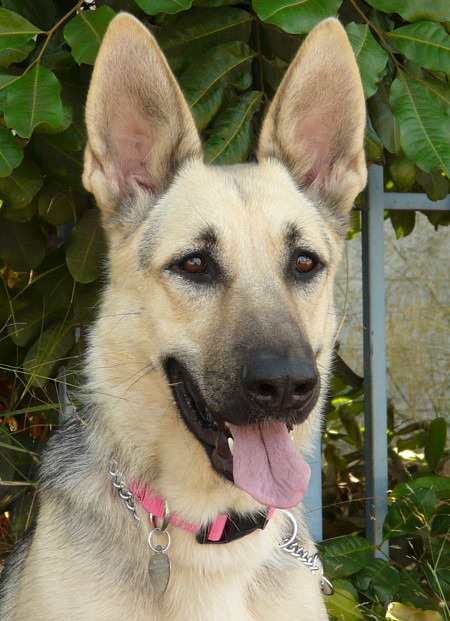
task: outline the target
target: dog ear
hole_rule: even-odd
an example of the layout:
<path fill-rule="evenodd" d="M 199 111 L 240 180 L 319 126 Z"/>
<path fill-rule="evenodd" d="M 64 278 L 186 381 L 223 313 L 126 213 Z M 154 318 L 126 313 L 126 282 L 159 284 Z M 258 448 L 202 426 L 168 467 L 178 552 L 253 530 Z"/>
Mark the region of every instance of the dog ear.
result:
<path fill-rule="evenodd" d="M 359 72 L 353 52 L 344 29 L 336 19 L 330 18 L 316 26 L 306 38 L 281 83 L 270 107 L 262 128 L 257 155 L 259 160 L 266 158 L 277 158 L 285 163 L 299 186 L 313 200 L 337 209 L 340 216 L 346 215 L 356 196 L 365 186 L 367 174 L 363 148 L 365 121 L 365 107 L 363 90 Z"/>
<path fill-rule="evenodd" d="M 140 22 L 129 14 L 121 13 L 111 21 L 104 38 L 95 65 L 86 105 L 86 119 L 88 139 L 85 155 L 83 181 L 86 188 L 94 194 L 107 221 L 122 200 L 144 188 L 156 196 L 165 189 L 179 166 L 189 158 L 202 158 L 201 143 L 187 104 L 167 63 L 154 38 Z"/>

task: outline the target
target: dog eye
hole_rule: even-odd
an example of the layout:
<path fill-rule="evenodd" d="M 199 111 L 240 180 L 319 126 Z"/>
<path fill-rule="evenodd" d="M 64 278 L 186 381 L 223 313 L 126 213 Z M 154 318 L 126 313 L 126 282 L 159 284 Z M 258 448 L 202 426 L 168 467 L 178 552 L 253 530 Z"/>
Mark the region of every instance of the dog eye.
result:
<path fill-rule="evenodd" d="M 179 266 L 185 271 L 194 274 L 205 273 L 207 270 L 206 261 L 202 257 L 198 256 L 194 256 L 182 262 Z"/>
<path fill-rule="evenodd" d="M 298 256 L 295 262 L 295 267 L 298 271 L 302 273 L 306 273 L 312 271 L 316 264 L 315 260 L 311 257 L 303 254 Z"/>

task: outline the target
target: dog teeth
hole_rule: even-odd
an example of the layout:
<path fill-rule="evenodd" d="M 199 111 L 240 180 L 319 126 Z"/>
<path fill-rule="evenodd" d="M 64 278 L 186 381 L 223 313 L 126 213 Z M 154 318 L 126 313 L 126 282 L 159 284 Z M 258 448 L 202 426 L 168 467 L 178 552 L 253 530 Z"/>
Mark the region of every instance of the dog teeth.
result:
<path fill-rule="evenodd" d="M 224 426 L 226 426 L 229 430 L 231 425 L 229 424 L 231 423 L 229 423 L 225 421 L 224 420 L 224 424 L 223 422 Z"/>
<path fill-rule="evenodd" d="M 229 449 L 233 457 L 234 453 L 234 442 L 233 438 L 228 438 L 228 443 Z"/>

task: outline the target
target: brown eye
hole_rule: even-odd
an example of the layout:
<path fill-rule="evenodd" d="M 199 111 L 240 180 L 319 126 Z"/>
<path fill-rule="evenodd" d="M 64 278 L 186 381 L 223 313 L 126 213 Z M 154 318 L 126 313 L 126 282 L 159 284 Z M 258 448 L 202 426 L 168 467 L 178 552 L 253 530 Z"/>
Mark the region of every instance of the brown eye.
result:
<path fill-rule="evenodd" d="M 310 257 L 305 255 L 301 255 L 296 258 L 295 266 L 298 271 L 302 273 L 306 273 L 311 271 L 315 266 L 315 261 Z"/>
<path fill-rule="evenodd" d="M 184 270 L 190 273 L 200 273 L 206 271 L 206 262 L 203 258 L 196 256 L 197 257 L 192 257 L 184 261 L 181 265 Z"/>

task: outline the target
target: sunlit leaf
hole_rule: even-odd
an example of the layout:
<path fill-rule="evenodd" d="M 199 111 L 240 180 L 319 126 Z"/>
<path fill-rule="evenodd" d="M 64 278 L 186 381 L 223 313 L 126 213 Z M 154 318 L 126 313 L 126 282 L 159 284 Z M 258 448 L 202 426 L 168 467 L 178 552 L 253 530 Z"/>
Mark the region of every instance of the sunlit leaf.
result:
<path fill-rule="evenodd" d="M 336 577 L 348 576 L 359 571 L 364 568 L 372 556 L 373 550 L 373 545 L 361 537 L 354 535 L 350 536 L 341 537 L 323 542 L 324 550 L 324 555 L 327 576 Z"/>
<path fill-rule="evenodd" d="M 413 161 L 426 172 L 432 172 L 438 168 L 450 175 L 450 127 L 448 114 L 441 106 L 436 104 L 428 92 L 424 90 L 418 82 L 399 69 L 398 75 L 391 88 L 390 103 L 400 128 L 401 142 L 403 150 L 408 158 Z"/>
<path fill-rule="evenodd" d="M 401 27 L 390 32 L 385 33 L 385 37 L 389 41 L 408 58 L 414 62 L 419 63 L 422 67 L 437 71 L 441 71 L 445 73 L 450 73 L 450 36 L 438 25 L 430 21 L 425 21 Z"/>
<path fill-rule="evenodd" d="M 11 174 L 13 168 L 16 168 L 21 162 L 23 158 L 23 150 L 21 146 L 11 133 L 11 132 L 0 125 L 0 177 L 5 177 Z"/>
<path fill-rule="evenodd" d="M 343 0 L 299 0 L 292 2 L 292 0 L 253 0 L 252 5 L 253 8 L 261 20 L 278 25 L 284 30 L 289 33 L 303 33 L 308 32 L 318 23 L 325 18 L 331 16 L 337 16 L 337 11 Z"/>
<path fill-rule="evenodd" d="M 358 24 L 353 22 L 348 24 L 345 28 L 354 52 L 360 72 L 364 90 L 365 97 L 367 98 L 374 94 L 377 89 L 377 84 L 386 65 L 388 58 L 388 53 L 377 42 L 371 33 L 368 24 Z"/>
<path fill-rule="evenodd" d="M 108 25 L 115 13 L 108 5 L 103 5 L 95 10 L 88 10 L 80 11 L 75 18 L 69 21 L 64 29 L 64 37 L 66 41 L 72 49 L 72 55 L 78 64 L 85 63 L 90 64 L 94 64 L 99 48 L 102 39 L 106 31 Z"/>
<path fill-rule="evenodd" d="M 250 153 L 253 141 L 252 117 L 261 105 L 262 93 L 258 91 L 249 91 L 230 104 L 216 119 L 210 131 L 210 137 L 204 148 L 207 163 L 224 164 L 230 164 L 245 161 Z"/>
<path fill-rule="evenodd" d="M 326 602 L 329 613 L 338 621 L 356 621 L 364 618 L 359 607 L 359 603 L 349 591 L 339 587 L 335 589 L 334 594 L 326 598 Z"/>
<path fill-rule="evenodd" d="M 7 104 L 4 111 L 5 119 L 8 126 L 13 128 L 21 137 L 29 138 L 35 127 L 42 123 L 46 123 L 57 129 L 63 121 L 63 108 L 60 96 L 61 85 L 53 73 L 37 63 L 31 70 L 9 86 L 7 93 Z"/>

